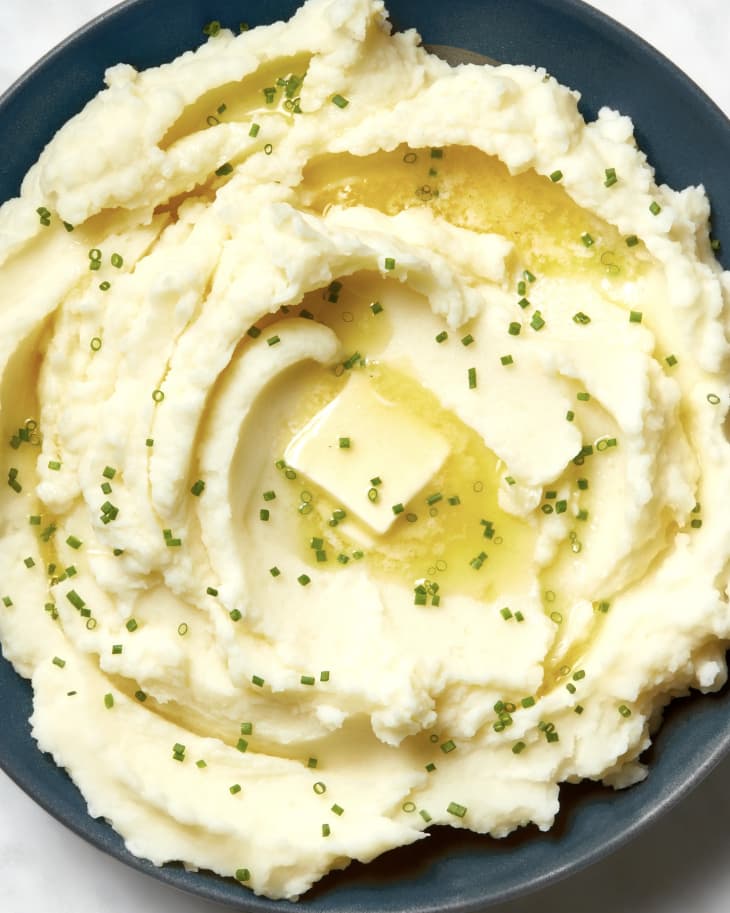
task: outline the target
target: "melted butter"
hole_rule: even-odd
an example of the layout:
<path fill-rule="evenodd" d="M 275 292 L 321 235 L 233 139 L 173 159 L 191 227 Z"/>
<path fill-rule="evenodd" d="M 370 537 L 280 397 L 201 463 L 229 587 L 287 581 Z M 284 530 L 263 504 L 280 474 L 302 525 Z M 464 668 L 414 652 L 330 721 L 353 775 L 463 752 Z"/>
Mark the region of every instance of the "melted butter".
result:
<path fill-rule="evenodd" d="M 18 346 L 8 363 L 3 380 L 1 402 L 4 463 L 1 471 L 6 475 L 12 467 L 18 470 L 17 480 L 22 486 L 22 492 L 16 494 L 8 486 L 6 497 L 14 498 L 21 497 L 25 500 L 28 516 L 37 515 L 41 516 L 41 524 L 29 528 L 38 535 L 38 547 L 42 561 L 46 568 L 55 565 L 49 577 L 61 572 L 54 544 L 54 534 L 48 534 L 46 540 L 40 535 L 56 524 L 57 518 L 44 510 L 35 493 L 37 482 L 37 465 L 42 439 L 42 433 L 38 387 L 46 346 L 47 336 L 51 334 L 53 322 L 49 319 Z M 29 440 L 21 442 L 16 449 L 8 441 L 22 428 L 28 432 Z"/>
<path fill-rule="evenodd" d="M 277 80 L 296 73 L 300 78 L 306 73 L 310 58 L 304 54 L 289 58 L 283 58 L 261 66 L 254 73 L 238 82 L 232 82 L 211 90 L 186 107 L 158 144 L 160 149 L 165 150 L 181 139 L 196 132 L 216 126 L 220 123 L 245 121 L 257 115 L 263 115 L 279 112 L 288 114 L 284 89 L 277 85 Z M 267 105 L 264 88 L 276 88 L 272 102 Z"/>
<path fill-rule="evenodd" d="M 499 159 L 467 146 L 451 146 L 442 150 L 412 149 L 403 145 L 392 151 L 358 157 L 347 153 L 321 156 L 306 167 L 300 187 L 303 203 L 314 212 L 323 212 L 329 205 L 374 207 L 390 216 L 413 206 L 428 206 L 437 215 L 457 226 L 476 231 L 500 233 L 513 242 L 520 262 L 528 264 L 532 271 L 547 275 L 573 274 L 635 280 L 649 264 L 642 244 L 630 249 L 616 228 L 574 202 L 561 185 L 531 170 L 513 176 Z M 593 242 L 588 248 L 582 238 L 588 234 Z"/>
<path fill-rule="evenodd" d="M 396 580 L 410 588 L 425 580 L 438 582 L 442 600 L 455 591 L 486 600 L 517 584 L 521 569 L 530 563 L 534 539 L 533 528 L 503 512 L 496 503 L 501 467 L 497 457 L 487 449 L 479 435 L 440 406 L 435 396 L 424 390 L 416 378 L 387 365 L 375 362 L 351 369 L 364 373 L 378 395 L 403 407 L 426 422 L 449 441 L 452 451 L 440 470 L 408 504 L 385 535 L 375 535 L 350 515 L 342 522 L 331 526 L 332 513 L 340 507 L 326 492 L 300 477 L 286 488 L 287 507 L 297 527 L 296 542 L 300 555 L 318 570 L 346 573 L 348 564 L 362 559 L 376 576 Z M 300 428 L 341 390 L 344 380 L 313 365 L 299 378 L 303 391 L 297 414 Z M 310 542 L 323 539 L 321 550 L 327 554 L 326 562 L 317 560 L 317 551 Z M 373 466 L 373 476 L 387 481 L 388 466 Z M 470 563 L 481 554 L 486 554 L 478 570 Z M 345 566 L 337 560 L 339 554 L 349 558 Z M 279 444 L 282 453 L 287 441 L 283 438 Z M 458 498 L 458 503 L 450 503 L 448 498 Z M 311 505 L 301 513 L 303 504 Z"/>

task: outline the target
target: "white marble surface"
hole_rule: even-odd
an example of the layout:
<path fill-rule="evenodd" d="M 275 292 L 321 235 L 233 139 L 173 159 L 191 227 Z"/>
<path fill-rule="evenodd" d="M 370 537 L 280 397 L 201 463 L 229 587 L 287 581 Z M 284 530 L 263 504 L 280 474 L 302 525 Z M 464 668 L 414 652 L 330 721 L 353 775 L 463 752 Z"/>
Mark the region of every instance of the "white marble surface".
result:
<path fill-rule="evenodd" d="M 729 758 L 686 800 L 628 846 L 598 864 L 538 894 L 493 908 L 494 913 L 611 913 L 726 913 L 730 908 L 730 833 L 726 824 L 730 817 L 730 762 Z M 222 908 L 185 896 L 104 856 L 61 826 L 0 773 L 0 909 L 5 913 L 130 913 L 214 913 Z M 730 2 L 720 0 L 593 0 L 593 5 L 631 28 L 676 62 L 730 115 Z M 31 7 L 26 0 L 0 0 L 0 33 L 4 50 L 0 62 L 0 92 L 48 49 L 90 18 L 114 5 L 107 0 L 35 0 Z"/>

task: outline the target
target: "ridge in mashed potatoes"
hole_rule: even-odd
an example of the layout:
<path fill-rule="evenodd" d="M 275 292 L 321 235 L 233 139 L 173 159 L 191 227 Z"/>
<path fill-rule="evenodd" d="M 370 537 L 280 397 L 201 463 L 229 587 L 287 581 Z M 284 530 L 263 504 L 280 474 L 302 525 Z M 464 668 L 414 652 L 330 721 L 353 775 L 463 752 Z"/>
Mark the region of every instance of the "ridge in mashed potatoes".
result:
<path fill-rule="evenodd" d="M 669 697 L 723 685 L 730 620 L 727 599 L 730 517 L 722 505 L 730 470 L 726 436 L 729 278 L 712 256 L 704 189 L 658 187 L 626 117 L 605 108 L 587 125 L 577 110 L 577 96 L 539 68 L 451 66 L 423 51 L 415 31 L 392 34 L 382 3 L 371 0 L 310 0 L 291 19 L 235 36 L 225 30 L 171 64 L 139 73 L 123 64 L 107 71 L 107 87 L 58 133 L 0 215 L 0 261 L 3 460 L 0 633 L 4 654 L 34 686 L 33 734 L 138 856 L 214 870 L 271 897 L 297 897 L 326 872 L 424 838 L 430 825 L 453 825 L 499 837 L 531 822 L 547 830 L 558 812 L 559 783 L 587 778 L 625 787 L 646 775 L 639 758 Z"/>

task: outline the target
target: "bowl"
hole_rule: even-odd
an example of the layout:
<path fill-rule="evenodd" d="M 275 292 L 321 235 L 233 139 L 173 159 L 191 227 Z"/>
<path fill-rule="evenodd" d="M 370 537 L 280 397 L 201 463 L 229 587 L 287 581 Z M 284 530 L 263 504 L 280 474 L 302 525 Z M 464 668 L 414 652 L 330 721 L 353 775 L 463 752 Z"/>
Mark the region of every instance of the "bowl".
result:
<path fill-rule="evenodd" d="M 649 779 L 621 794 L 588 784 L 563 788 L 564 805 L 553 831 L 544 835 L 531 828 L 502 841 L 437 828 L 426 844 L 393 851 L 367 866 L 355 864 L 322 880 L 298 905 L 308 913 L 394 913 L 403 911 L 468 913 L 543 886 L 580 869 L 623 844 L 689 792 L 723 756 L 730 745 L 730 691 L 674 702 L 648 755 Z M 638 141 L 656 167 L 658 179 L 676 187 L 703 182 L 713 204 L 713 235 L 730 246 L 730 189 L 726 169 L 730 154 L 730 123 L 720 110 L 676 67 L 631 33 L 578 0 L 450 0 L 393 0 L 388 5 L 396 28 L 416 26 L 429 46 L 463 49 L 503 62 L 537 64 L 582 93 L 581 110 L 588 120 L 605 104 L 633 117 Z M 40 62 L 0 99 L 3 146 L 0 158 L 0 201 L 16 195 L 21 179 L 55 131 L 100 89 L 104 68 L 121 60 L 142 68 L 161 63 L 202 42 L 201 25 L 214 18 L 235 26 L 242 18 L 254 25 L 289 17 L 298 5 L 294 0 L 185 0 L 130 0 L 86 26 Z M 128 853 L 120 837 L 103 821 L 89 817 L 84 800 L 64 771 L 38 749 L 30 734 L 31 688 L 4 659 L 0 660 L 0 694 L 4 711 L 0 765 L 35 801 L 83 838 L 124 863 L 182 890 L 250 912 L 292 911 L 292 904 L 255 897 L 235 883 L 204 872 L 187 872 L 180 864 L 157 867 Z"/>

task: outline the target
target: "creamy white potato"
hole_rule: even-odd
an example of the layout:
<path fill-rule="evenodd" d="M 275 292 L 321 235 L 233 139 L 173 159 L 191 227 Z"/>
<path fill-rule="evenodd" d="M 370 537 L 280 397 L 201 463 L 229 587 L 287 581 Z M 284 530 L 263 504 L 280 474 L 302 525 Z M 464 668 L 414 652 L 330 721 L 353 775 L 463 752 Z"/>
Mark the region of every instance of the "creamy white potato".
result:
<path fill-rule="evenodd" d="M 729 277 L 713 257 L 704 189 L 659 187 L 625 117 L 606 108 L 588 125 L 577 111 L 578 96 L 538 68 L 450 66 L 424 52 L 414 31 L 393 34 L 378 0 L 310 0 L 291 20 L 236 35 L 224 30 L 171 64 L 140 73 L 122 64 L 107 72 L 107 87 L 58 133 L 0 215 L 2 458 L 0 638 L 4 654 L 34 686 L 33 734 L 138 856 L 214 870 L 271 897 L 298 897 L 326 872 L 427 837 L 429 825 L 452 825 L 500 837 L 531 821 L 547 830 L 557 815 L 560 783 L 588 778 L 623 788 L 646 775 L 640 759 L 666 701 L 691 689 L 717 690 L 727 677 L 730 450 L 726 441 Z"/>

